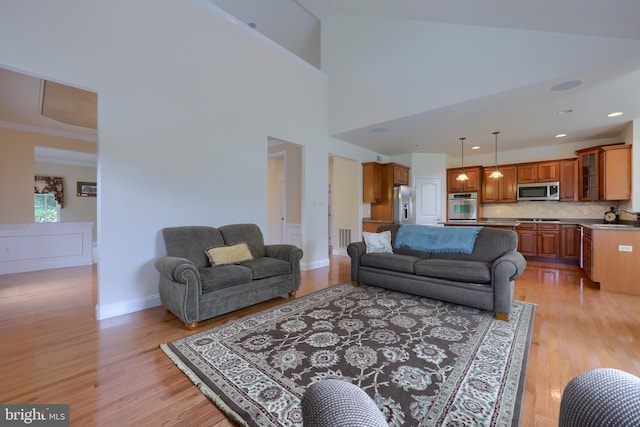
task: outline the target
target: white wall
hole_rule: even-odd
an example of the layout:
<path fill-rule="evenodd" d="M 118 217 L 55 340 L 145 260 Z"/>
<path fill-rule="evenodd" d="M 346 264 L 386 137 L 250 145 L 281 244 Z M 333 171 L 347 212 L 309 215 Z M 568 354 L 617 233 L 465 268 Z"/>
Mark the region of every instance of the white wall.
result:
<path fill-rule="evenodd" d="M 188 224 L 220 225 L 238 222 L 253 222 L 266 227 L 267 137 L 272 134 L 303 145 L 302 206 L 304 266 L 308 268 L 327 262 L 327 78 L 256 37 L 255 32 L 233 23 L 206 0 L 174 2 L 168 0 L 112 1 L 106 2 L 71 0 L 26 0 L 5 6 L 0 17 L 0 39 L 13 41 L 0 44 L 0 65 L 93 90 L 99 94 L 98 239 L 100 243 L 98 316 L 102 318 L 157 305 L 158 275 L 153 266 L 155 258 L 164 252 L 160 232 L 163 227 Z"/>

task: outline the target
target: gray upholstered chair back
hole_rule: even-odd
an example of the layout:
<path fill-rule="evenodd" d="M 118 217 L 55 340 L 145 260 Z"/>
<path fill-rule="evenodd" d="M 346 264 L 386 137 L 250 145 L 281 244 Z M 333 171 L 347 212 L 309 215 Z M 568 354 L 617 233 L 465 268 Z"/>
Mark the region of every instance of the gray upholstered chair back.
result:
<path fill-rule="evenodd" d="M 259 227 L 255 224 L 233 224 L 219 227 L 218 229 L 223 237 L 226 245 L 232 245 L 238 243 L 246 242 L 254 258 L 260 258 L 265 256 L 265 248 L 263 235 Z"/>
<path fill-rule="evenodd" d="M 361 389 L 356 385 L 336 379 L 324 379 L 308 386 L 303 395 L 301 403 L 304 427 L 389 427 L 384 416 L 374 401 Z"/>
<path fill-rule="evenodd" d="M 620 370 L 609 368 L 601 368 L 588 371 L 573 378 L 564 389 L 561 399 L 558 427 L 590 427 L 613 426 L 640 426 L 640 378 Z"/>
<path fill-rule="evenodd" d="M 215 227 L 201 226 L 182 226 L 176 227 L 166 228 L 162 230 L 167 256 L 186 258 L 192 262 L 199 269 L 206 267 L 210 265 L 205 252 L 209 248 L 213 246 L 224 246 L 225 242 L 221 233 Z"/>

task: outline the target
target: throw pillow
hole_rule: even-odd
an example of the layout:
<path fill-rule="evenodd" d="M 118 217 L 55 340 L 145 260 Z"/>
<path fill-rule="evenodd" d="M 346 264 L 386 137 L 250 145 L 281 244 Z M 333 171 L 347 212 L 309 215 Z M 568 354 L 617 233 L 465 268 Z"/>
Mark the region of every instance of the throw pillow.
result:
<path fill-rule="evenodd" d="M 363 232 L 366 248 L 366 253 L 393 253 L 391 243 L 391 231 L 386 231 L 379 233 Z"/>
<path fill-rule="evenodd" d="M 212 266 L 220 265 L 237 264 L 244 261 L 252 260 L 254 259 L 246 243 L 240 243 L 228 246 L 211 247 L 206 250 L 206 254 Z"/>

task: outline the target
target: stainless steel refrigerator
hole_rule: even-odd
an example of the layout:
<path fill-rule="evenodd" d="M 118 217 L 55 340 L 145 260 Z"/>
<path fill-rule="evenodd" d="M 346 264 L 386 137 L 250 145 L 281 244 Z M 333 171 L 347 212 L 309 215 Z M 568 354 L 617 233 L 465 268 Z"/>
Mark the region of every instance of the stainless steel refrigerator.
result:
<path fill-rule="evenodd" d="M 415 188 L 407 186 L 397 186 L 393 188 L 393 222 L 399 224 L 415 224 L 416 220 L 415 213 Z"/>

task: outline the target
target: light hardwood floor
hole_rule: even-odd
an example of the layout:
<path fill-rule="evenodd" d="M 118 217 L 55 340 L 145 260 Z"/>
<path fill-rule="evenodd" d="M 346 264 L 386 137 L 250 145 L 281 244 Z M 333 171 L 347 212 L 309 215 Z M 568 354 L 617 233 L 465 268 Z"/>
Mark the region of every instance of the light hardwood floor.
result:
<path fill-rule="evenodd" d="M 66 403 L 71 405 L 71 425 L 76 426 L 128 426 L 189 425 L 228 426 L 232 425 L 173 364 L 159 348 L 159 344 L 203 330 L 286 301 L 280 298 L 204 322 L 193 332 L 187 331 L 177 319 L 162 323 L 164 309 L 160 307 L 101 321 L 94 320 L 96 297 L 95 267 L 77 267 L 0 276 L 0 403 Z M 557 426 L 560 397 L 565 384 L 576 374 L 598 367 L 615 367 L 640 376 L 640 297 L 599 291 L 576 267 L 530 262 L 523 276 L 516 283 L 515 298 L 537 304 L 537 308 L 524 397 L 522 426 Z M 349 257 L 333 257 L 331 267 L 304 272 L 299 297 L 348 279 L 350 272 Z"/>

